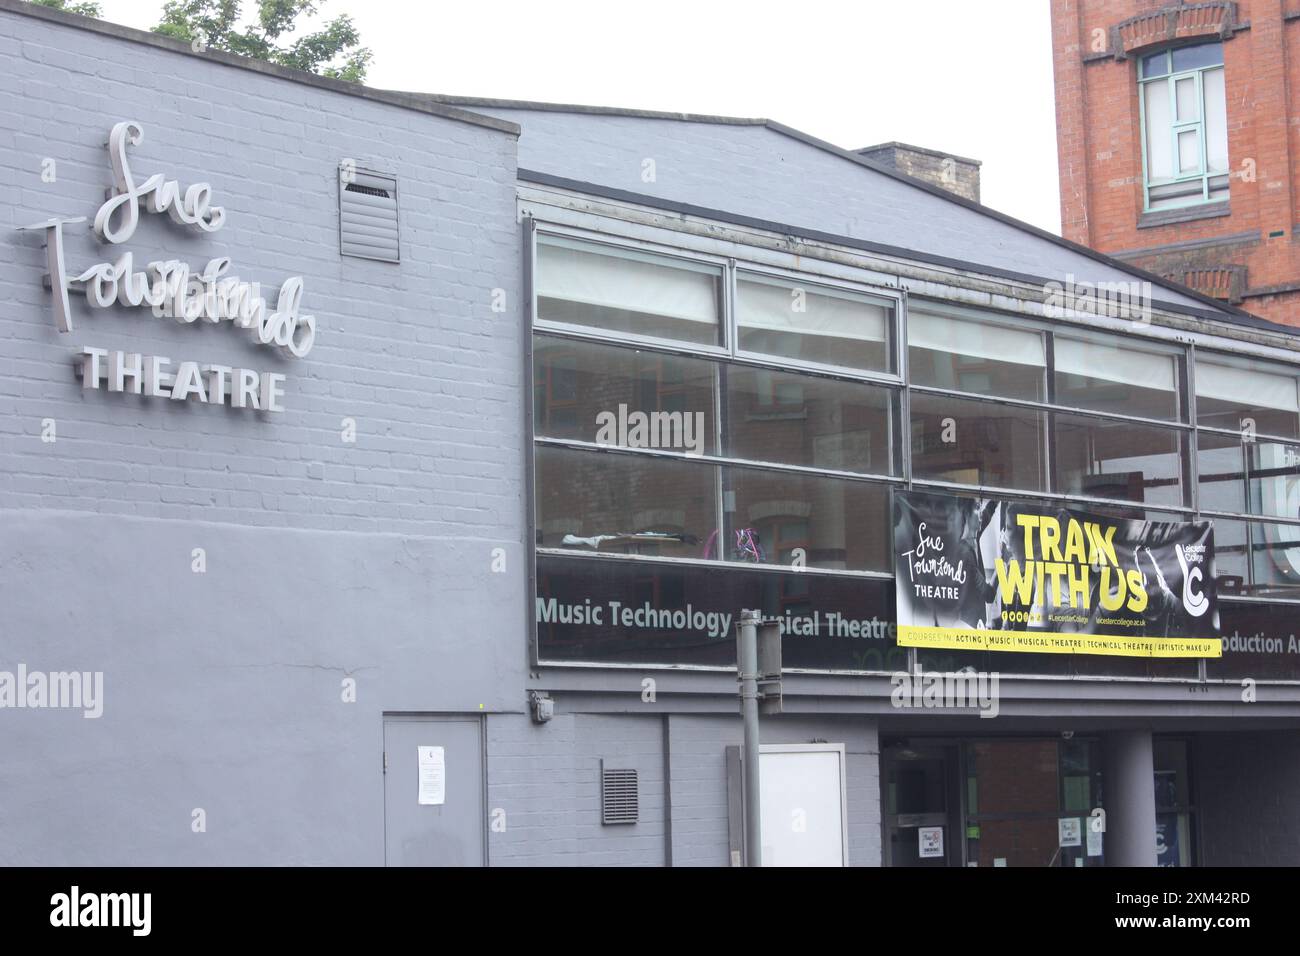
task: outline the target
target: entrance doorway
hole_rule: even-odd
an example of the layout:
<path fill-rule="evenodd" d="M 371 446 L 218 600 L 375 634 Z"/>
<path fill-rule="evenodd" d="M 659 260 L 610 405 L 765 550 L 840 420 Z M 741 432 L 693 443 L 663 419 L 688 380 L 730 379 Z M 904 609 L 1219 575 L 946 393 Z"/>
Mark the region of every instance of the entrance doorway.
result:
<path fill-rule="evenodd" d="M 961 820 L 957 746 L 953 744 L 919 744 L 909 741 L 885 743 L 882 749 L 882 767 L 884 779 L 884 821 L 883 862 L 885 866 L 918 867 L 940 867 L 961 864 L 960 828 Z"/>
<path fill-rule="evenodd" d="M 1057 736 L 984 738 L 886 738 L 882 743 L 883 865 L 891 866 L 1087 867 L 1104 865 L 1104 832 L 1092 830 L 1093 810 L 1102 807 L 1099 741 L 1070 735 Z M 1171 783 L 1169 806 L 1184 806 Z M 1176 833 L 1165 843 L 1181 845 Z"/>

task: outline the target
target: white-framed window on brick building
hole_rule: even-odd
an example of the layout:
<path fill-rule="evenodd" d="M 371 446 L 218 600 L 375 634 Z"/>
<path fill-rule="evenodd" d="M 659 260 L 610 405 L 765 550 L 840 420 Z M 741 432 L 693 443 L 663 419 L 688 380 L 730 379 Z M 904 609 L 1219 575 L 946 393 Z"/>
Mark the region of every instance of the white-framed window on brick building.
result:
<path fill-rule="evenodd" d="M 1157 210 L 1227 200 L 1229 183 L 1226 101 L 1222 42 L 1214 42 L 1171 48 L 1141 56 L 1138 62 L 1144 169 L 1144 198 L 1146 210 Z"/>

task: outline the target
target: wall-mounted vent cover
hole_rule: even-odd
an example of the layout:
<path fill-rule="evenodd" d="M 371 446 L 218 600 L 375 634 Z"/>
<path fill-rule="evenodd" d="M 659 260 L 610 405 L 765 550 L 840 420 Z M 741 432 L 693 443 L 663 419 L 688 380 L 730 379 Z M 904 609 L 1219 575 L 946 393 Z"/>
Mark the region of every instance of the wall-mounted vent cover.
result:
<path fill-rule="evenodd" d="M 341 167 L 340 186 L 340 251 L 342 255 L 392 262 L 400 262 L 397 191 L 397 182 L 395 177 L 358 169 Z"/>
<path fill-rule="evenodd" d="M 602 761 L 602 824 L 627 824 L 639 822 L 639 799 L 638 772 L 634 769 L 605 769 Z"/>

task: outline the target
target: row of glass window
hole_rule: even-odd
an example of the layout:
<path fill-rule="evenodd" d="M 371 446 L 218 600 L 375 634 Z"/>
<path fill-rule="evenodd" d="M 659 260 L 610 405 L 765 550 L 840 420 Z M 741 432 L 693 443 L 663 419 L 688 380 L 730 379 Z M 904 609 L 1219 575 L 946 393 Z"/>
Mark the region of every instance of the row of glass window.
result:
<path fill-rule="evenodd" d="M 716 262 L 696 261 L 543 233 L 538 236 L 536 267 L 536 313 L 538 325 L 632 343 L 640 342 L 864 379 L 901 380 L 896 342 L 901 300 L 888 294 L 761 273 Z M 910 385 L 1184 424 L 1190 422 L 1186 383 L 1188 358 L 1184 349 L 1125 336 L 1041 328 L 915 299 L 906 318 Z M 1195 410 L 1199 427 L 1293 440 L 1300 439 L 1300 371 L 1291 366 L 1199 352 L 1195 362 Z"/>
<path fill-rule="evenodd" d="M 889 527 L 890 488 L 887 484 L 789 472 L 540 445 L 536 450 L 537 546 L 590 554 L 621 554 L 856 571 L 888 572 L 891 568 L 884 529 Z"/>
<path fill-rule="evenodd" d="M 537 545 L 586 553 L 613 553 L 888 573 L 891 569 L 886 537 L 878 530 L 889 526 L 889 486 L 883 483 L 846 480 L 819 475 L 618 454 L 542 445 L 537 450 Z M 1261 593 L 1300 585 L 1300 525 L 1215 519 L 1219 575 L 1237 579 L 1225 582 L 1225 593 Z M 1120 517 L 1178 521 L 1178 514 L 1136 508 L 1092 506 Z"/>
<path fill-rule="evenodd" d="M 904 477 L 898 409 L 900 390 L 895 387 L 539 334 L 534 340 L 535 434 L 539 437 L 611 447 L 892 478 Z M 1191 507 L 1186 462 L 1190 429 L 915 390 L 910 397 L 910 477 L 915 480 L 1135 502 L 1174 509 Z M 1293 519 L 1300 515 L 1300 445 L 1202 430 L 1197 441 L 1198 506 L 1203 512 Z"/>
<path fill-rule="evenodd" d="M 888 573 L 889 492 L 902 480 L 1133 503 L 1086 506 L 1123 517 L 1182 521 L 1193 506 L 1208 514 L 1277 519 L 1276 523 L 1225 520 L 1219 546 L 1227 593 L 1278 593 L 1300 584 L 1300 527 L 1283 523 L 1300 517 L 1300 446 L 1276 439 L 1300 438 L 1300 373 L 1284 366 L 1199 354 L 1194 366 L 1198 432 L 1193 502 L 1188 355 L 1180 348 L 1085 332 L 1057 332 L 920 300 L 910 304 L 907 317 L 910 419 L 904 425 L 897 345 L 898 299 L 562 237 L 541 235 L 536 265 L 537 333 L 533 336 L 538 546 L 573 553 L 679 558 L 861 573 Z"/>
<path fill-rule="evenodd" d="M 725 264 L 690 260 L 586 242 L 564 236 L 539 234 L 535 264 L 537 322 L 595 330 L 609 336 L 669 341 L 704 351 L 734 350 L 735 354 L 771 357 L 804 365 L 837 367 L 859 372 L 893 374 L 896 370 L 894 339 L 897 299 L 832 285 L 805 285 L 758 273 L 738 272 L 735 278 L 736 333 L 730 337 L 723 318 L 727 311 L 729 273 Z"/>
<path fill-rule="evenodd" d="M 885 529 L 890 526 L 890 483 L 847 479 L 811 473 L 561 446 L 542 443 L 536 449 L 537 546 L 583 554 L 618 554 L 657 558 L 677 558 L 889 574 L 892 568 Z M 1227 594 L 1263 593 L 1300 586 L 1300 525 L 1216 518 L 1216 564 Z M 1176 521 L 1186 516 L 1142 507 L 1094 503 L 1087 509 L 1129 519 Z"/>

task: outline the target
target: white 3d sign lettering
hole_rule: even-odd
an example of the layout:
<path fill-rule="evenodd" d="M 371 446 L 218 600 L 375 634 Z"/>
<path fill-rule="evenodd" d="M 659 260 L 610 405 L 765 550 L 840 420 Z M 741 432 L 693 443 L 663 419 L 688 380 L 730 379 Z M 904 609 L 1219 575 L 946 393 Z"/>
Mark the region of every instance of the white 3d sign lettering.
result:
<path fill-rule="evenodd" d="M 132 237 L 139 220 L 139 206 L 142 200 L 150 213 L 168 212 L 172 219 L 179 224 L 196 225 L 205 232 L 216 232 L 225 222 L 224 208 L 210 206 L 211 188 L 207 183 L 196 184 L 187 189 L 182 199 L 177 181 L 166 181 L 163 174 L 155 174 L 139 184 L 135 184 L 126 154 L 126 145 L 137 145 L 143 140 L 143 130 L 137 122 L 123 122 L 117 124 L 110 133 L 109 150 L 116 186 L 116 194 L 101 206 L 94 220 L 93 229 L 100 240 L 118 244 Z M 122 212 L 120 228 L 112 229 L 112 219 L 117 212 Z"/>
<path fill-rule="evenodd" d="M 189 265 L 176 259 L 150 261 L 137 270 L 132 252 L 124 252 L 116 261 L 96 264 L 71 277 L 67 273 L 63 243 L 63 227 L 86 219 L 55 218 L 23 228 L 44 231 L 56 327 L 64 333 L 73 331 L 69 292 L 82 292 L 91 308 L 146 307 L 181 324 L 230 322 L 232 327 L 249 331 L 256 344 L 275 347 L 292 357 L 305 357 L 315 342 L 315 317 L 300 313 L 304 279 L 294 276 L 283 283 L 273 306 L 260 294 L 260 286 L 229 275 L 230 257 L 211 258 L 200 272 L 191 272 Z M 86 347 L 78 358 L 84 388 L 117 391 L 281 412 L 283 374 L 181 361 L 173 374 L 169 358 Z M 212 188 L 205 182 L 185 187 L 159 173 L 137 182 L 127 156 L 127 147 L 143 141 L 142 125 L 131 120 L 113 126 L 108 145 L 115 182 L 114 194 L 99 208 L 91 228 L 101 241 L 116 245 L 131 239 L 139 223 L 141 208 L 152 214 L 166 213 L 175 223 L 215 234 L 226 222 L 225 208 L 212 204 Z"/>

